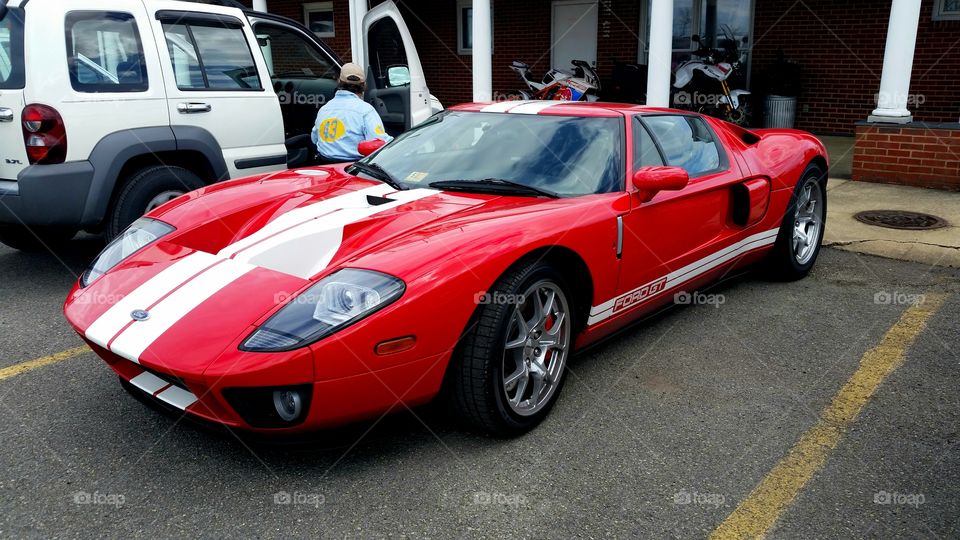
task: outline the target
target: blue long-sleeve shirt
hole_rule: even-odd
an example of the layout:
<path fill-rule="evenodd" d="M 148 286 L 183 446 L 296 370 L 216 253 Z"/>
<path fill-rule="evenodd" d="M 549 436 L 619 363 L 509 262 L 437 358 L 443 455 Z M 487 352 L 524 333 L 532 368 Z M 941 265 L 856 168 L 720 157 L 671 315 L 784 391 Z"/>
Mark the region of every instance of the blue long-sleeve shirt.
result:
<path fill-rule="evenodd" d="M 358 144 L 363 140 L 381 139 L 389 143 L 393 138 L 385 132 L 382 121 L 375 109 L 354 93 L 346 90 L 338 90 L 334 98 L 323 106 L 319 111 L 310 136 L 320 155 L 329 160 L 353 161 L 362 158 L 357 149 Z"/>

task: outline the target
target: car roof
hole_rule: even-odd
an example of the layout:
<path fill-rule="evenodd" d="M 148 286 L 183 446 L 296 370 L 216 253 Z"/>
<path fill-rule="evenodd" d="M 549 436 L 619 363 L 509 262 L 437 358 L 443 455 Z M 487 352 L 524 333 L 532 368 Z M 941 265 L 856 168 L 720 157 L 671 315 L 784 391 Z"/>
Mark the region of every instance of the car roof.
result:
<path fill-rule="evenodd" d="M 459 111 L 501 113 L 567 116 L 600 117 L 615 117 L 628 114 L 674 112 L 688 112 L 686 111 L 676 111 L 672 109 L 624 103 L 521 100 L 513 100 L 497 102 L 477 102 L 460 104 L 448 108 L 450 110 Z"/>

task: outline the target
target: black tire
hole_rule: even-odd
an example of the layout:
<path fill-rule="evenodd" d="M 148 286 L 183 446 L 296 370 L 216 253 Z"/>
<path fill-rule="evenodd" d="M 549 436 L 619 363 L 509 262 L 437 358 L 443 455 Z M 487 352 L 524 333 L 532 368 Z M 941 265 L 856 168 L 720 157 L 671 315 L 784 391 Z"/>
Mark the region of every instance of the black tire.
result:
<path fill-rule="evenodd" d="M 204 186 L 204 182 L 194 173 L 184 168 L 175 166 L 150 166 L 136 171 L 125 181 L 113 205 L 109 211 L 105 232 L 107 242 L 116 237 L 129 225 L 148 211 L 148 206 L 154 198 L 166 193 L 175 192 L 182 194 Z"/>
<path fill-rule="evenodd" d="M 0 242 L 7 246 L 21 251 L 32 252 L 42 251 L 60 247 L 72 239 L 79 229 L 67 227 L 33 226 L 2 224 L 0 228 Z"/>
<path fill-rule="evenodd" d="M 557 400 L 566 377 L 566 362 L 569 358 L 575 334 L 575 310 L 562 276 L 549 264 L 535 261 L 516 265 L 504 275 L 487 294 L 486 298 L 517 298 L 530 288 L 548 283 L 556 287 L 563 295 L 558 296 L 567 310 L 565 331 L 569 336 L 564 355 L 555 368 L 552 381 L 554 388 L 548 392 L 539 409 L 527 415 L 517 414 L 508 403 L 508 391 L 504 387 L 503 368 L 507 355 L 506 342 L 515 308 L 521 305 L 495 301 L 480 304 L 458 346 L 448 370 L 444 389 L 459 418 L 466 420 L 475 428 L 490 435 L 503 437 L 519 435 L 532 429 L 545 418 Z M 556 356 L 543 363 L 553 367 Z M 512 392 L 520 393 L 516 386 Z"/>
<path fill-rule="evenodd" d="M 821 248 L 823 236 L 826 226 L 827 207 L 826 174 L 820 167 L 811 163 L 804 171 L 796 185 L 780 227 L 774 247 L 765 262 L 765 268 L 768 278 L 777 281 L 792 281 L 800 279 L 806 276 L 814 266 Z M 812 254 L 807 260 L 799 261 L 793 247 L 793 235 L 798 202 L 798 198 L 809 183 L 813 189 L 818 190 L 821 203 L 821 223 L 815 241 Z"/>

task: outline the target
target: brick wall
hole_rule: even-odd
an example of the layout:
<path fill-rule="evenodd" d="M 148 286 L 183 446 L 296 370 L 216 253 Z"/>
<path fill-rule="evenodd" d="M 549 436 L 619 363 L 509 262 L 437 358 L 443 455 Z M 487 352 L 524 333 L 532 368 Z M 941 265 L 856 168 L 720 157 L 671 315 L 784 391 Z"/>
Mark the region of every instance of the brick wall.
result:
<path fill-rule="evenodd" d="M 804 87 L 798 103 L 797 128 L 824 134 L 853 134 L 855 123 L 865 119 L 875 107 L 875 95 L 879 87 L 890 0 L 804 0 L 756 0 L 753 45 L 753 90 L 760 91 L 764 73 L 780 51 L 801 65 Z M 960 21 L 931 21 L 934 0 L 923 0 L 911 91 L 916 98 L 909 106 L 918 121 L 955 123 L 960 116 L 960 86 L 955 81 L 960 69 L 960 48 L 955 47 L 960 34 Z M 448 105 L 472 99 L 471 56 L 457 54 L 456 0 L 396 0 L 413 34 L 431 91 Z M 493 0 L 494 24 L 493 89 L 498 93 L 522 88 L 523 84 L 507 66 L 515 59 L 529 63 L 535 78 L 550 68 L 551 0 Z M 637 59 L 640 0 L 600 0 L 598 31 L 598 72 L 607 81 L 617 60 L 634 63 Z M 336 37 L 324 39 L 345 61 L 350 59 L 348 0 L 334 0 Z M 267 0 L 270 11 L 303 21 L 302 0 Z M 762 106 L 761 95 L 755 105 Z"/>
<path fill-rule="evenodd" d="M 772 63 L 778 50 L 782 49 L 787 57 L 800 63 L 803 75 L 803 91 L 798 100 L 797 128 L 822 133 L 852 134 L 855 122 L 864 120 L 876 106 L 875 95 L 879 89 L 891 1 L 870 0 L 804 0 L 756 0 L 753 51 L 753 82 L 759 82 L 764 72 Z M 923 0 L 911 84 L 911 93 L 917 97 L 916 104 L 908 105 L 916 120 L 931 122 L 956 122 L 960 114 L 960 87 L 955 81 L 960 69 L 960 52 L 948 49 L 960 38 L 960 21 L 931 21 L 934 0 Z"/>
<path fill-rule="evenodd" d="M 861 122 L 856 127 L 852 177 L 856 180 L 903 184 L 960 191 L 960 123 L 949 126 L 915 123 L 903 127 L 887 125 L 883 126 Z"/>

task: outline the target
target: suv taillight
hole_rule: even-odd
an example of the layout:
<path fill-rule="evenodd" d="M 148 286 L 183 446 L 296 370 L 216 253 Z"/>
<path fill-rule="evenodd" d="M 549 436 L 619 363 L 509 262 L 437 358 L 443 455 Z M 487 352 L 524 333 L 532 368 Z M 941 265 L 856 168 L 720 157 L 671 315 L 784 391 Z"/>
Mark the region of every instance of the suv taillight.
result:
<path fill-rule="evenodd" d="M 60 115 L 54 108 L 45 105 L 31 104 L 24 108 L 22 114 L 22 128 L 29 164 L 50 164 L 63 163 L 66 157 L 67 149 L 67 141 L 64 124 Z"/>

